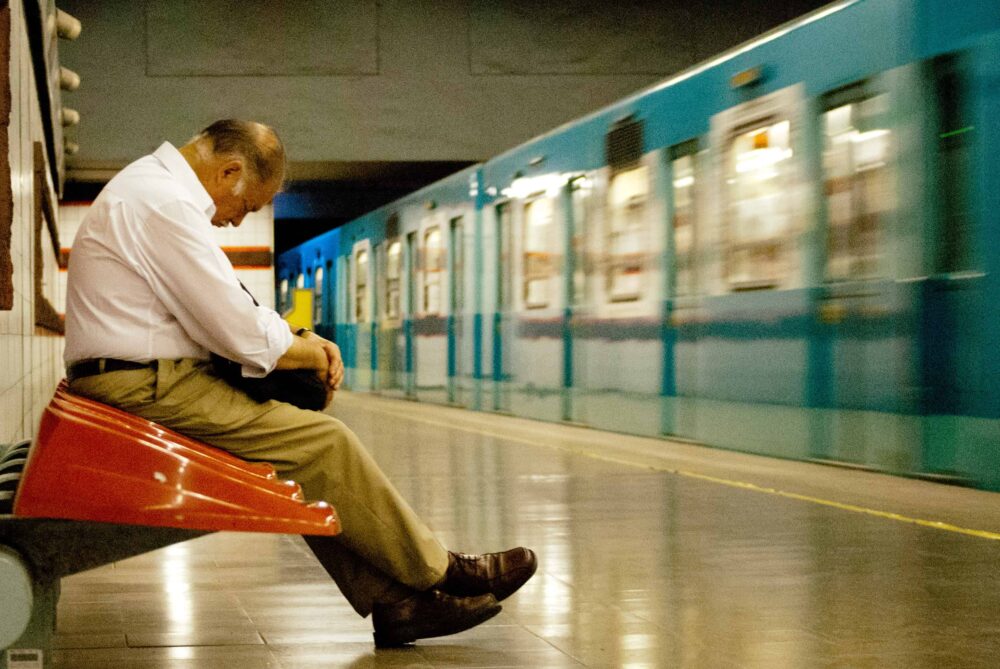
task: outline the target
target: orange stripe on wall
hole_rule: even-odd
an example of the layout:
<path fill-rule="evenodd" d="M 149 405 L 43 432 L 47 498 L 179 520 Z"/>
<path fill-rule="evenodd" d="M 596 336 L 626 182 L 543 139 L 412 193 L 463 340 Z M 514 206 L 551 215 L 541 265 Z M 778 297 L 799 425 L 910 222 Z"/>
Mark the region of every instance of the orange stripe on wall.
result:
<path fill-rule="evenodd" d="M 266 247 L 223 247 L 223 249 L 234 268 L 269 268 L 273 266 L 273 254 L 270 248 Z"/>
<path fill-rule="evenodd" d="M 234 270 L 269 270 L 273 269 L 273 265 L 233 265 Z M 69 271 L 67 267 L 60 267 L 58 271 L 61 273 L 65 273 Z"/>
<path fill-rule="evenodd" d="M 227 253 L 232 252 L 271 252 L 272 249 L 268 246 L 223 246 L 222 250 Z"/>
<path fill-rule="evenodd" d="M 235 269 L 268 269 L 273 267 L 273 253 L 271 248 L 267 246 L 223 246 L 222 250 L 232 262 Z M 59 265 L 60 271 L 66 271 L 71 251 L 69 247 L 60 248 Z"/>

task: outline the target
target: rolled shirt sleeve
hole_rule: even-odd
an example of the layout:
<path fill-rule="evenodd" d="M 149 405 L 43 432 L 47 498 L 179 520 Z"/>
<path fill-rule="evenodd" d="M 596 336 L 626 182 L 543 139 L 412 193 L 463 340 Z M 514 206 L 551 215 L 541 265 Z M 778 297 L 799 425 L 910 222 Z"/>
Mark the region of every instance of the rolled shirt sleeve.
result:
<path fill-rule="evenodd" d="M 244 377 L 263 377 L 273 370 L 278 360 L 291 346 L 293 336 L 286 322 L 277 312 L 264 306 L 256 306 L 258 319 L 264 329 L 267 340 L 267 351 L 271 354 L 276 351 L 281 351 L 275 356 L 268 355 L 266 367 L 259 364 L 243 362 L 242 373 Z"/>

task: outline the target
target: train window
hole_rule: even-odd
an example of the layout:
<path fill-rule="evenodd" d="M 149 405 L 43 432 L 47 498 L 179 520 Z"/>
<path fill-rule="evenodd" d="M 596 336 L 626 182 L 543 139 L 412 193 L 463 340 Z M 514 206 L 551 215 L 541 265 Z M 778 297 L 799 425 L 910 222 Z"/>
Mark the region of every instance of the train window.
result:
<path fill-rule="evenodd" d="M 449 312 L 454 314 L 462 312 L 464 304 L 464 251 L 463 218 L 459 216 L 450 220 L 451 240 L 450 247 L 452 252 L 451 285 Z"/>
<path fill-rule="evenodd" d="M 424 234 L 423 295 L 423 310 L 425 314 L 441 314 L 441 287 L 442 279 L 445 269 L 445 258 L 441 231 L 437 225 L 426 230 Z"/>
<path fill-rule="evenodd" d="M 355 259 L 355 320 L 360 323 L 369 321 L 368 286 L 369 252 L 363 249 L 357 251 Z"/>
<path fill-rule="evenodd" d="M 612 178 L 609 189 L 609 222 L 607 240 L 608 257 L 606 268 L 606 288 L 609 300 L 613 302 L 637 301 L 642 297 L 646 256 L 645 249 L 649 242 L 647 227 L 647 205 L 649 194 L 649 169 L 644 165 L 615 174 Z"/>
<path fill-rule="evenodd" d="M 343 304 L 343 318 L 350 322 L 352 318 L 352 308 L 351 301 L 353 298 L 353 290 L 351 282 L 351 277 L 353 276 L 352 261 L 352 257 L 349 255 L 343 257 L 342 261 L 338 269 L 338 277 L 343 277 L 344 281 L 338 281 L 338 284 L 342 286 L 342 290 L 340 304 Z"/>
<path fill-rule="evenodd" d="M 672 190 L 673 198 L 673 230 L 675 275 L 673 284 L 674 294 L 680 296 L 693 294 L 695 291 L 696 257 L 697 244 L 696 191 L 697 152 L 698 144 L 696 139 L 684 144 L 673 147 L 671 151 Z"/>
<path fill-rule="evenodd" d="M 301 273 L 296 276 L 296 288 L 301 289 L 305 288 L 305 279 L 304 274 Z"/>
<path fill-rule="evenodd" d="M 587 287 L 587 278 L 590 274 L 590 259 L 588 251 L 588 228 L 590 224 L 592 184 L 588 178 L 580 177 L 572 180 L 570 184 L 573 222 L 573 237 L 572 244 L 574 256 L 573 261 L 573 296 L 572 305 L 581 306 L 586 304 L 588 300 Z"/>
<path fill-rule="evenodd" d="M 386 306 L 385 299 L 387 283 L 385 273 L 387 262 L 387 246 L 384 242 L 375 246 L 374 253 L 375 275 L 373 289 L 377 297 L 375 303 L 380 311 L 376 314 L 376 318 L 385 318 L 386 314 Z"/>
<path fill-rule="evenodd" d="M 511 261 L 510 257 L 511 209 L 507 201 L 496 206 L 496 225 L 497 279 L 496 285 L 497 293 L 497 306 L 499 310 L 505 310 L 511 306 L 512 284 L 512 273 L 510 269 Z"/>
<path fill-rule="evenodd" d="M 406 315 L 412 317 L 417 310 L 417 292 L 416 288 L 417 262 L 417 251 L 418 245 L 416 232 L 409 232 L 406 237 L 405 255 L 404 257 L 406 280 L 405 297 Z"/>
<path fill-rule="evenodd" d="M 937 101 L 938 143 L 941 213 L 940 229 L 943 237 L 938 260 L 938 272 L 952 272 L 970 270 L 975 267 L 970 241 L 972 219 L 966 185 L 972 183 L 971 133 L 975 129 L 966 109 L 966 85 L 963 77 L 961 57 L 948 53 L 932 61 Z"/>
<path fill-rule="evenodd" d="M 894 208 L 890 152 L 892 140 L 891 131 L 880 124 L 889 104 L 885 94 L 833 107 L 823 114 L 824 145 L 823 164 L 828 224 L 826 277 L 829 282 L 873 278 L 879 275 L 881 240 L 886 217 Z"/>
<path fill-rule="evenodd" d="M 524 242 L 523 257 L 523 297 L 526 309 L 548 308 L 550 302 L 551 278 L 556 274 L 553 250 L 554 235 L 553 214 L 553 202 L 551 198 L 540 197 L 526 203 L 524 211 L 524 221 L 523 238 Z"/>
<path fill-rule="evenodd" d="M 313 321 L 314 325 L 322 323 L 323 309 L 324 275 L 324 271 L 323 267 L 317 267 L 314 276 L 314 314 Z"/>
<path fill-rule="evenodd" d="M 333 261 L 327 260 L 324 270 L 324 292 L 327 296 L 327 304 L 324 309 L 325 321 L 328 325 L 332 326 L 337 320 L 336 309 L 336 296 L 334 290 L 336 284 L 335 279 L 336 276 Z"/>
<path fill-rule="evenodd" d="M 385 256 L 385 315 L 387 319 L 398 319 L 400 315 L 400 283 L 402 271 L 402 263 L 401 244 L 398 239 L 388 244 Z"/>
<path fill-rule="evenodd" d="M 788 186 L 793 177 L 793 153 L 790 140 L 790 121 L 774 120 L 744 126 L 731 135 L 725 165 L 725 186 L 728 206 L 724 244 L 725 275 L 730 287 L 735 290 L 774 288 L 782 284 L 791 274 L 794 246 L 792 237 L 794 212 Z"/>

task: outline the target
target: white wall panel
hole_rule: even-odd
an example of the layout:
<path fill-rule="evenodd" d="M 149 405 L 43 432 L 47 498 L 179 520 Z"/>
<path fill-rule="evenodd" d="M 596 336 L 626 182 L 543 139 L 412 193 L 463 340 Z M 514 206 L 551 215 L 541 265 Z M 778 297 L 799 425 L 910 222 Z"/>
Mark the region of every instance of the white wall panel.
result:
<path fill-rule="evenodd" d="M 12 310 L 0 314 L 0 444 L 33 437 L 41 413 L 62 374 L 62 338 L 35 327 L 34 264 L 34 142 L 44 139 L 24 20 L 22 3 L 11 3 L 10 68 L 11 112 L 8 131 L 13 211 L 11 254 L 13 269 L 14 304 Z M 46 236 L 43 248 L 44 255 L 43 280 L 58 284 L 56 260 Z"/>

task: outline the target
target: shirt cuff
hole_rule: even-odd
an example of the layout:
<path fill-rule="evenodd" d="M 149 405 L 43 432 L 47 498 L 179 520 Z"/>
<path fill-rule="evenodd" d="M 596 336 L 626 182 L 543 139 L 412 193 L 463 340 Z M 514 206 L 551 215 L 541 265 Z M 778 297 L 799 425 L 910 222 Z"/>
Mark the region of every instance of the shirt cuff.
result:
<path fill-rule="evenodd" d="M 272 372 L 278 361 L 288 350 L 292 346 L 293 336 L 286 322 L 274 311 L 265 307 L 257 307 L 264 328 L 267 342 L 267 349 L 258 364 L 244 364 L 241 368 L 243 377 L 256 378 L 261 378 Z"/>

